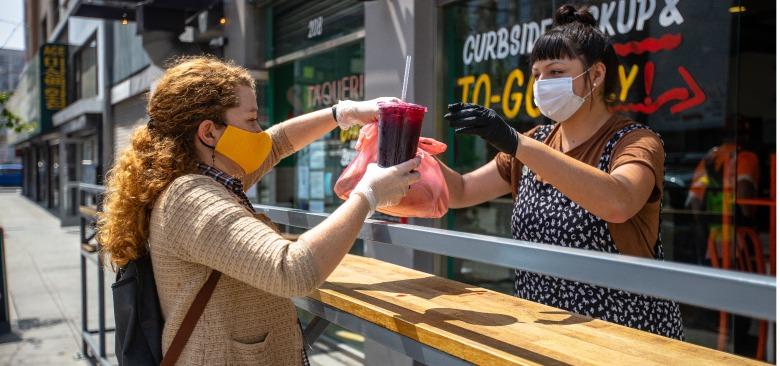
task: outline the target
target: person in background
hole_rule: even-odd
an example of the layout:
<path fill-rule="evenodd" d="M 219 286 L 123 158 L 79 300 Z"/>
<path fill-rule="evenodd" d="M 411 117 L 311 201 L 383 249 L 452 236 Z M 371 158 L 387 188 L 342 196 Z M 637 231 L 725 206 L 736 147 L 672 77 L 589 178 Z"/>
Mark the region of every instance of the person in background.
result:
<path fill-rule="evenodd" d="M 715 212 L 721 212 L 723 208 L 722 204 L 724 192 L 734 192 L 737 198 L 751 198 L 757 196 L 760 179 L 760 167 L 758 155 L 749 149 L 746 143 L 751 135 L 750 126 L 745 119 L 737 117 L 734 119 L 728 119 L 724 133 L 725 137 L 735 133 L 740 137 L 740 141 L 724 141 L 724 143 L 709 150 L 696 167 L 694 173 L 686 202 L 686 206 L 695 210 L 703 210 Z M 737 214 L 746 219 L 751 219 L 756 207 L 741 205 Z M 739 131 L 734 131 L 734 126 L 738 126 Z M 736 119 L 739 123 L 735 124 Z"/>
<path fill-rule="evenodd" d="M 456 133 L 480 136 L 500 151 L 494 160 L 472 172 L 462 175 L 441 164 L 449 190 L 451 208 L 472 206 L 512 193 L 515 202 L 511 224 L 513 238 L 539 243 L 611 253 L 617 253 L 663 260 L 663 247 L 660 240 L 660 201 L 663 193 L 664 151 L 661 138 L 647 127 L 610 111 L 607 103 L 616 90 L 617 57 L 608 37 L 598 29 L 594 18 L 586 9 L 565 5 L 558 8 L 554 16 L 554 26 L 535 43 L 531 56 L 535 104 L 556 124 L 539 126 L 521 135 L 492 110 L 475 104 L 452 104 L 445 116 Z M 679 305 L 670 301 L 520 270 L 515 270 L 515 294 L 522 298 L 588 316 L 678 339 L 684 338 Z"/>
<path fill-rule="evenodd" d="M 692 247 L 695 257 L 691 260 L 700 265 L 708 265 L 718 268 L 726 268 L 723 237 L 724 233 L 723 220 L 733 223 L 730 232 L 726 233 L 731 241 L 728 268 L 740 271 L 759 271 L 758 261 L 767 261 L 762 252 L 757 252 L 749 243 L 744 249 L 748 252 L 740 252 L 736 247 L 737 231 L 751 230 L 756 236 L 741 237 L 748 242 L 759 237 L 757 233 L 761 223 L 757 219 L 757 205 L 734 204 L 734 200 L 754 198 L 758 197 L 761 174 L 760 160 L 757 153 L 750 150 L 752 134 L 751 127 L 746 118 L 736 116 L 727 119 L 723 133 L 726 140 L 723 144 L 711 148 L 699 162 L 694 171 L 685 206 L 692 211 L 694 220 L 694 231 Z M 735 352 L 742 354 L 751 354 L 756 351 L 749 328 L 756 320 L 741 316 L 733 316 L 731 331 L 727 328 L 729 321 L 722 312 L 719 321 L 719 348 L 724 349 L 727 337 L 733 337 Z M 701 311 L 690 321 L 694 326 L 698 323 L 711 324 L 710 313 Z M 742 256 L 741 260 L 737 260 L 737 255 Z"/>
<path fill-rule="evenodd" d="M 722 218 L 711 214 L 724 214 L 735 215 L 736 221 L 741 223 L 752 222 L 756 211 L 756 206 L 738 205 L 735 211 L 726 195 L 739 199 L 756 197 L 760 176 L 758 155 L 752 151 L 739 149 L 736 144 L 730 141 L 709 150 L 695 168 L 686 202 L 686 206 L 694 212 L 696 236 L 695 244 L 696 254 L 695 262 L 699 264 L 708 263 L 707 243 L 711 234 L 721 232 Z M 724 199 L 728 200 L 724 206 Z"/>

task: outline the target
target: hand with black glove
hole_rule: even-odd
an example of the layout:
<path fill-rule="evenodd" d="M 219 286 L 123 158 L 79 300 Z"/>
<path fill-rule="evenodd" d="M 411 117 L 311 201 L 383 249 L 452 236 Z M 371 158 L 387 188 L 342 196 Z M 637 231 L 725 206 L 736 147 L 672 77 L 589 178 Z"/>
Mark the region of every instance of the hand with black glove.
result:
<path fill-rule="evenodd" d="M 510 126 L 493 110 L 479 105 L 468 103 L 455 103 L 448 106 L 449 113 L 445 114 L 444 118 L 448 120 L 451 128 L 454 128 L 456 134 L 466 134 L 480 136 L 500 151 L 514 156 L 518 146 L 518 135 L 516 130 Z"/>

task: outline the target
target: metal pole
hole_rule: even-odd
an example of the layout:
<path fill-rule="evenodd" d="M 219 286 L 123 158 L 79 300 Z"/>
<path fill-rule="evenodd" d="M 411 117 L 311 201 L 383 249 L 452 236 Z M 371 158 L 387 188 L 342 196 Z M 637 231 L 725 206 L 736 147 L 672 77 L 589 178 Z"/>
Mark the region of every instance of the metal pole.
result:
<path fill-rule="evenodd" d="M 87 288 L 86 259 L 82 252 L 84 248 L 80 248 L 79 252 L 80 262 L 81 286 L 81 306 L 82 328 L 82 334 L 88 334 L 88 317 L 87 307 L 88 303 Z M 81 236 L 80 244 L 83 245 L 85 241 L 86 233 L 86 220 L 84 217 L 80 217 L 80 238 Z M 82 335 L 82 352 L 84 356 L 88 356 L 88 344 Z"/>
<path fill-rule="evenodd" d="M 7 271 L 5 257 L 5 252 L 4 229 L 0 226 L 0 275 L 2 276 L 0 286 L 2 286 L 1 292 L 0 292 L 2 308 L 0 308 L 0 326 L 0 334 L 11 332 L 10 318 L 8 290 L 6 275 Z"/>
<path fill-rule="evenodd" d="M 101 155 L 100 157 L 101 165 L 99 182 L 104 183 L 103 175 L 108 171 L 113 163 L 114 155 L 114 126 L 111 95 L 111 65 L 113 61 L 112 55 L 113 45 L 113 30 L 112 32 L 113 21 L 104 20 L 101 26 L 102 30 L 101 35 L 102 44 L 98 43 L 101 50 L 99 66 L 101 71 L 100 76 L 100 83 L 102 90 L 102 100 L 103 98 L 101 129 L 101 142 L 99 146 Z"/>
<path fill-rule="evenodd" d="M 766 361 L 770 363 L 775 363 L 775 322 L 769 322 L 767 329 L 767 350 Z"/>
<path fill-rule="evenodd" d="M 98 252 L 97 256 L 98 268 L 98 300 L 99 306 L 98 310 L 99 314 L 99 338 L 100 358 L 106 358 L 106 337 L 105 300 L 104 277 L 103 261 L 99 251 Z"/>

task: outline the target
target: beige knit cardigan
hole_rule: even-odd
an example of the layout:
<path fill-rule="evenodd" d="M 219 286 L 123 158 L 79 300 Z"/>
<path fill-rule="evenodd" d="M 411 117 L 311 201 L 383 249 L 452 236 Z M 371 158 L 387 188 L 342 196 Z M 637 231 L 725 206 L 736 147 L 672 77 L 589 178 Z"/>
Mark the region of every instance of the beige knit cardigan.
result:
<path fill-rule="evenodd" d="M 307 295 L 318 286 L 318 275 L 312 254 L 304 243 L 287 241 L 242 206 L 237 197 L 213 179 L 202 175 L 190 174 L 174 180 L 155 202 L 151 215 L 149 245 L 161 307 L 165 322 L 163 333 L 163 353 L 167 350 L 191 303 L 213 268 L 223 273 L 179 360 L 177 365 L 300 365 L 303 343 L 295 308 L 290 297 Z M 267 131 L 272 137 L 273 149 L 263 166 L 244 182 L 246 188 L 253 185 L 281 159 L 291 154 L 293 149 L 283 130 L 275 126 Z"/>

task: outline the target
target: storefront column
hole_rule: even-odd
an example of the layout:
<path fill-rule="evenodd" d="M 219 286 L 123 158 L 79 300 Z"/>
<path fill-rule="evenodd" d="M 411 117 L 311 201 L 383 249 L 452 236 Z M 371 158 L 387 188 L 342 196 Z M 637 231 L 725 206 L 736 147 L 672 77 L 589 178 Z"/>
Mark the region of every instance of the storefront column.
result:
<path fill-rule="evenodd" d="M 382 96 L 400 96 L 402 85 L 406 54 L 412 56 L 412 66 L 406 100 L 429 107 L 423 125 L 422 135 L 436 137 L 436 116 L 441 113 L 436 102 L 436 63 L 431 61 L 435 59 L 436 48 L 437 8 L 434 2 L 417 2 L 410 0 L 386 0 L 365 3 L 365 47 L 366 51 L 365 74 L 365 98 L 370 99 Z M 408 249 L 390 247 L 376 250 L 368 243 L 366 252 L 368 256 L 376 255 L 381 259 L 397 264 L 433 273 L 433 256 L 428 253 L 418 252 Z M 416 224 L 432 224 L 431 219 L 424 222 L 417 220 Z"/>
<path fill-rule="evenodd" d="M 412 66 L 407 94 L 407 101 L 427 106 L 428 110 L 423 124 L 422 135 L 436 137 L 435 116 L 440 113 L 435 102 L 436 98 L 436 70 L 434 61 L 436 49 L 436 19 L 437 9 L 434 1 L 392 0 L 365 2 L 365 99 L 370 99 L 382 96 L 396 96 L 400 97 L 402 86 L 406 55 L 412 56 Z M 434 258 L 432 254 L 389 245 L 379 245 L 365 242 L 365 255 L 392 263 L 432 273 L 434 272 Z M 417 365 L 412 359 L 388 349 L 382 345 L 367 339 L 365 345 L 366 365 Z"/>
<path fill-rule="evenodd" d="M 68 190 L 68 178 L 67 173 L 68 169 L 67 158 L 67 147 L 68 143 L 66 138 L 63 135 L 58 145 L 58 162 L 57 160 L 59 176 L 58 184 L 59 194 L 58 210 L 61 226 L 66 226 L 66 223 L 63 221 L 67 214 Z"/>
<path fill-rule="evenodd" d="M 22 194 L 26 197 L 31 198 L 32 187 L 33 167 L 34 165 L 32 155 L 33 157 L 32 149 L 28 146 L 21 149 L 22 158 L 23 164 L 23 171 Z"/>
<path fill-rule="evenodd" d="M 110 21 L 104 20 L 101 25 L 101 30 L 98 37 L 99 56 L 98 69 L 100 73 L 99 79 L 100 94 L 102 98 L 102 116 L 101 120 L 102 124 L 100 131 L 101 134 L 99 155 L 100 167 L 98 171 L 99 176 L 98 181 L 100 184 L 104 184 L 104 176 L 112 166 L 114 161 L 114 128 L 113 111 L 111 97 L 111 76 L 109 66 L 112 61 L 113 39 L 113 35 Z"/>
<path fill-rule="evenodd" d="M 265 47 L 264 39 L 262 39 L 264 27 L 263 19 L 261 18 L 264 13 L 249 1 L 245 0 L 232 1 L 224 2 L 224 16 L 226 17 L 227 23 L 224 28 L 224 35 L 228 41 L 224 48 L 224 55 L 226 59 L 232 60 L 241 65 L 251 70 L 258 70 L 262 69 L 264 60 L 258 56 L 262 56 L 262 48 Z"/>
<path fill-rule="evenodd" d="M 78 189 L 70 186 L 70 182 L 77 182 L 77 178 L 70 173 L 77 170 L 72 164 L 78 161 L 68 153 L 78 150 L 74 147 L 78 146 L 78 140 L 67 138 L 60 139 L 59 150 L 59 185 L 60 189 L 59 210 L 60 226 L 68 226 L 77 225 L 79 221 L 78 211 L 73 207 L 76 202 L 74 198 L 78 196 Z"/>

